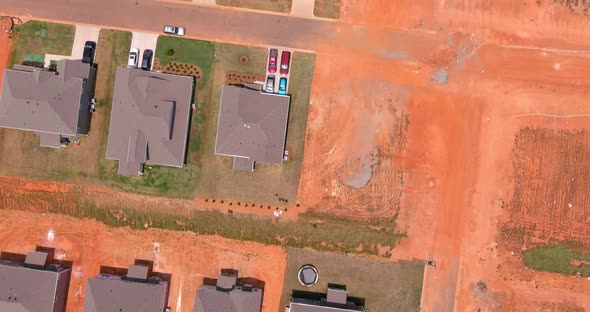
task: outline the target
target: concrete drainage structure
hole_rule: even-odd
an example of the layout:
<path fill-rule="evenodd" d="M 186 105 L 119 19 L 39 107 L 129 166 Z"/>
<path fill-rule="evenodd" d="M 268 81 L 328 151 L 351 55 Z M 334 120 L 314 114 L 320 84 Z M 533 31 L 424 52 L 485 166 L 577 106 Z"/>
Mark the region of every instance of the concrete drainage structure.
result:
<path fill-rule="evenodd" d="M 310 264 L 307 264 L 302 266 L 299 270 L 298 275 L 298 279 L 301 285 L 308 287 L 311 287 L 315 285 L 318 281 L 319 275 L 318 271 L 315 266 L 314 266 Z"/>

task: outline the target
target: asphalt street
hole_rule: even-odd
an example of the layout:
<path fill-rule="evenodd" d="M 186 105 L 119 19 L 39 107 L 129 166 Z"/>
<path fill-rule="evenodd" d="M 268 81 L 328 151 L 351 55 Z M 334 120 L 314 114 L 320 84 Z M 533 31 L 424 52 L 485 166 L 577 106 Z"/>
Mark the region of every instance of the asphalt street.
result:
<path fill-rule="evenodd" d="M 78 23 L 156 32 L 160 33 L 165 24 L 182 26 L 186 27 L 186 35 L 190 37 L 231 42 L 247 42 L 252 44 L 285 47 L 314 51 L 316 43 L 327 39 L 337 32 L 340 23 L 315 19 L 310 19 L 281 15 L 277 15 L 222 7 L 200 6 L 180 1 L 123 0 L 0 0 L 0 11 L 2 15 L 24 16 L 33 19 L 57 20 Z"/>

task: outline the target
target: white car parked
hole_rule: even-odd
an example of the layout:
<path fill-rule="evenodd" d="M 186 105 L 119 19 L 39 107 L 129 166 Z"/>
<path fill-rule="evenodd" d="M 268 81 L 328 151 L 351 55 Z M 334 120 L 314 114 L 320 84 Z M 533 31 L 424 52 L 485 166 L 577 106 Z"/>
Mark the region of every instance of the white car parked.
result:
<path fill-rule="evenodd" d="M 165 26 L 164 27 L 164 33 L 176 35 L 180 36 L 184 36 L 185 32 L 185 31 L 184 27 L 172 26 L 167 25 Z"/>
<path fill-rule="evenodd" d="M 129 53 L 128 60 L 128 67 L 131 68 L 136 68 L 138 63 L 139 53 L 140 53 L 139 49 L 135 48 L 131 48 Z"/>

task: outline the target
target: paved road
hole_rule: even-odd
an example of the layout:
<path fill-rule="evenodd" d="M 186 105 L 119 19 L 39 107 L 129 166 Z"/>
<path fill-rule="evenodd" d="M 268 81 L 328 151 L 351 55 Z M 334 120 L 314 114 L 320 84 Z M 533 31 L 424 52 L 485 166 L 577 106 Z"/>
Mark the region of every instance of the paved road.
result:
<path fill-rule="evenodd" d="M 258 12 L 251 10 L 240 10 L 219 6 L 201 6 L 179 1 L 135 0 L 0 0 L 0 14 L 5 15 L 27 16 L 32 19 L 67 21 L 71 23 L 97 25 L 108 27 L 161 33 L 164 24 L 182 25 L 186 27 L 188 37 L 217 41 L 264 46 L 272 46 L 311 51 L 317 51 L 319 46 L 328 46 L 335 52 L 341 47 L 372 54 L 375 56 L 403 60 L 420 59 L 446 40 L 437 34 L 403 30 L 379 29 L 366 29 L 361 26 L 332 21 Z"/>
<path fill-rule="evenodd" d="M 315 45 L 335 33 L 339 23 L 334 22 L 263 13 L 219 7 L 192 5 L 180 1 L 172 2 L 163 2 L 151 0 L 59 0 L 0 0 L 0 12 L 4 15 L 30 16 L 32 18 L 68 21 L 72 23 L 84 23 L 157 32 L 161 32 L 164 24 L 172 24 L 185 26 L 190 37 L 233 42 L 249 42 L 253 44 L 270 45 L 307 50 L 315 50 Z"/>

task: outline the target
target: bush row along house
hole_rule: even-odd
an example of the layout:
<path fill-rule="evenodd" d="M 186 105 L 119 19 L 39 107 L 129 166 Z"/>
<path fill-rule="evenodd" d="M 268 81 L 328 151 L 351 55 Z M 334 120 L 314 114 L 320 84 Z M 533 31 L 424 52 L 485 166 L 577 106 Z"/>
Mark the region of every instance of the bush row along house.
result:
<path fill-rule="evenodd" d="M 118 175 L 137 176 L 142 173 L 145 164 L 181 167 L 185 165 L 195 82 L 193 77 L 155 72 L 132 68 L 117 68 L 107 144 L 106 158 L 118 161 Z M 69 139 L 82 135 L 88 135 L 93 108 L 96 76 L 96 67 L 80 60 L 60 60 L 55 68 L 42 68 L 20 65 L 5 70 L 0 99 L 0 127 L 30 131 L 39 134 L 41 147 L 65 147 Z M 253 172 L 255 161 L 267 164 L 283 164 L 290 100 L 290 96 L 265 93 L 258 84 L 248 84 L 244 86 L 223 86 L 214 154 L 234 157 L 234 170 Z"/>
<path fill-rule="evenodd" d="M 36 251 L 30 251 L 26 255 L 7 252 L 0 252 L 0 312 L 65 312 L 73 262 L 61 259 L 55 259 L 53 248 L 37 246 Z M 102 266 L 96 276 L 88 279 L 85 293 L 84 312 L 138 311 L 147 312 L 169 312 L 168 300 L 172 275 L 153 271 L 153 262 L 144 260 L 137 260 L 127 268 Z M 239 278 L 237 270 L 223 268 L 216 279 L 204 278 L 202 287 L 196 291 L 193 312 L 218 312 L 222 311 L 245 312 L 261 312 L 264 287 L 264 282 L 253 278 Z M 286 312 L 364 311 L 364 307 L 350 300 L 343 286 L 334 287 L 329 285 L 327 295 L 303 292 L 294 292 Z"/>

